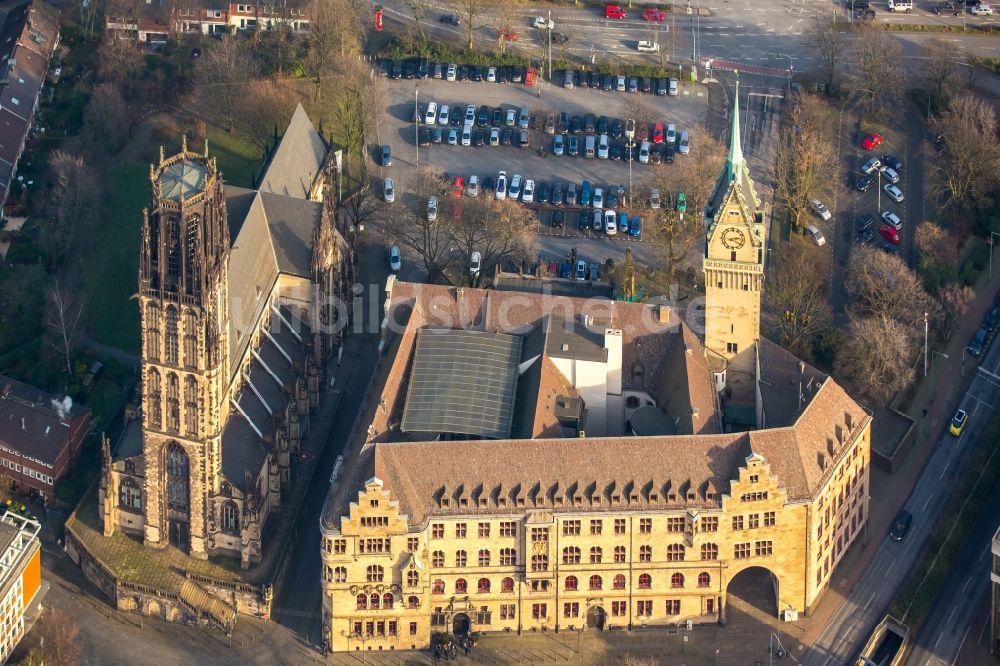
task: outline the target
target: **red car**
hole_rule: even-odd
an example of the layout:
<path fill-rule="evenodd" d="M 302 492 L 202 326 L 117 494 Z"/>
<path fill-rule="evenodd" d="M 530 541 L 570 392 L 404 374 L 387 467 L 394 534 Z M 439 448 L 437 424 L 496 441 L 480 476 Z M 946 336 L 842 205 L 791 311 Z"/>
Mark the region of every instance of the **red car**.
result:
<path fill-rule="evenodd" d="M 536 68 L 532 67 L 528 67 L 524 80 L 524 85 L 529 86 L 534 86 L 536 82 L 537 72 Z"/>
<path fill-rule="evenodd" d="M 647 21 L 664 22 L 666 17 L 665 12 L 657 8 L 647 8 L 642 11 L 642 18 Z"/>
<path fill-rule="evenodd" d="M 461 197 L 465 186 L 465 182 L 463 176 L 456 176 L 454 179 L 452 193 L 451 191 L 451 196 L 457 198 Z"/>
<path fill-rule="evenodd" d="M 861 147 L 865 150 L 871 150 L 884 143 L 884 137 L 878 133 L 871 133 L 870 135 L 861 140 Z"/>
<path fill-rule="evenodd" d="M 664 127 L 663 123 L 656 123 L 654 126 L 652 136 L 652 143 L 662 143 L 664 140 Z"/>
<path fill-rule="evenodd" d="M 612 5 L 606 5 L 605 12 L 605 18 L 623 19 L 627 18 L 627 13 L 625 9 L 618 5 Z"/>
<path fill-rule="evenodd" d="M 510 42 L 514 42 L 518 41 L 518 37 L 517 33 L 509 29 L 504 30 L 499 30 L 499 37 L 503 40 Z"/>
<path fill-rule="evenodd" d="M 649 140 L 649 127 L 644 124 L 637 128 L 636 136 L 638 141 L 640 142 Z"/>
<path fill-rule="evenodd" d="M 896 229 L 889 225 L 882 225 L 879 230 L 879 233 L 888 241 L 894 245 L 900 244 L 900 239 Z"/>

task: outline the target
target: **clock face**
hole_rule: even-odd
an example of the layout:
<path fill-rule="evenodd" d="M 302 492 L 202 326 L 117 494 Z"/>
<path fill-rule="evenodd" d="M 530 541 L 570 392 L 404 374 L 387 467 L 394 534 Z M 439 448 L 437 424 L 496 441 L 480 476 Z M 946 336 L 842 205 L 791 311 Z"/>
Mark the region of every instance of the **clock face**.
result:
<path fill-rule="evenodd" d="M 722 232 L 721 240 L 724 246 L 731 250 L 742 248 L 746 241 L 746 238 L 744 234 L 741 230 L 734 228 L 729 228 Z"/>

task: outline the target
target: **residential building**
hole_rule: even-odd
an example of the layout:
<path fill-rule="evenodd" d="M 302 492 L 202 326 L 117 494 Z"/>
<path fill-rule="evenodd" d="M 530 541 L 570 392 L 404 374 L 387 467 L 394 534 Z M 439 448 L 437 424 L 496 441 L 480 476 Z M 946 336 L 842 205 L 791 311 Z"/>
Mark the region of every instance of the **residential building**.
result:
<path fill-rule="evenodd" d="M 59 11 L 39 0 L 2 0 L 0 4 L 0 24 L 2 28 L 0 35 L 0 204 L 6 205 L 12 183 L 16 176 L 18 163 L 23 153 L 33 124 L 52 55 L 59 42 Z"/>
<path fill-rule="evenodd" d="M 311 20 L 305 4 L 287 3 L 280 6 L 255 3 L 216 3 L 210 1 L 196 6 L 185 7 L 175 6 L 169 15 L 110 16 L 105 19 L 105 29 L 119 38 L 129 39 L 143 45 L 158 46 L 164 44 L 172 33 L 220 36 L 240 31 L 255 30 L 273 30 L 282 25 L 295 32 L 307 32 Z"/>
<path fill-rule="evenodd" d="M 40 523 L 6 511 L 0 517 L 0 620 L 0 663 L 5 663 L 26 632 L 26 615 L 36 615 L 41 598 L 42 581 L 41 574 L 41 550 L 38 535 Z"/>
<path fill-rule="evenodd" d="M 90 410 L 74 403 L 69 397 L 59 397 L 0 374 L 0 475 L 8 479 L 12 490 L 36 495 L 47 501 L 54 497 L 54 487 L 69 470 L 78 457 L 84 440 L 89 432 L 91 420 Z"/>
<path fill-rule="evenodd" d="M 773 588 L 776 612 L 787 621 L 812 610 L 827 588 L 832 572 L 861 533 L 868 515 L 871 416 L 832 379 L 759 335 L 759 317 L 765 224 L 740 147 L 738 106 L 734 111 L 729 159 L 718 181 L 706 222 L 704 275 L 714 283 L 702 337 L 671 306 L 502 291 L 410 284 L 390 277 L 386 289 L 383 348 L 394 350 L 382 396 L 355 466 L 332 485 L 321 521 L 321 584 L 325 640 L 334 651 L 426 649 L 435 632 L 530 631 L 621 628 L 725 621 L 729 586 L 740 576 L 763 576 Z"/>

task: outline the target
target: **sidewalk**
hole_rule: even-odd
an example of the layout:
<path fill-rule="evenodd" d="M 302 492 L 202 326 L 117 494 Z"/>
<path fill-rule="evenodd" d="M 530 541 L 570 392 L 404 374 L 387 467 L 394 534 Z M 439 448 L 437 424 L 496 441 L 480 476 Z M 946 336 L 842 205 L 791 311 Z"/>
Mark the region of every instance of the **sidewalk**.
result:
<path fill-rule="evenodd" d="M 935 362 L 936 386 L 931 386 L 929 377 L 921 382 L 909 406 L 903 411 L 916 422 L 916 435 L 908 450 L 903 453 L 898 470 L 890 475 L 872 466 L 870 487 L 872 498 L 865 536 L 848 553 L 832 576 L 830 587 L 810 617 L 809 626 L 799 643 L 789 649 L 797 656 L 818 637 L 846 597 L 854 588 L 873 558 L 878 546 L 909 494 L 958 402 L 977 366 L 975 359 L 966 358 L 965 377 L 961 377 L 961 362 L 963 351 L 980 326 L 983 318 L 992 306 L 1000 284 L 1000 269 L 991 280 L 984 271 L 975 285 L 976 297 L 964 319 L 945 346 L 935 350 L 948 355 L 947 359 L 938 357 Z"/>

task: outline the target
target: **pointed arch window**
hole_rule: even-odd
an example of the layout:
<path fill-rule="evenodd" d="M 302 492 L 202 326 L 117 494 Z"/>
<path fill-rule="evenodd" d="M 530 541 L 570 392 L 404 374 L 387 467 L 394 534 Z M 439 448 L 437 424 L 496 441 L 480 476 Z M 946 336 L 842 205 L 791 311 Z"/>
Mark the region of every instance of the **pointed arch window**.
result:
<path fill-rule="evenodd" d="M 148 358 L 155 360 L 160 359 L 160 325 L 161 311 L 157 303 L 149 302 L 146 308 L 146 351 Z"/>
<path fill-rule="evenodd" d="M 166 309 L 165 324 L 166 322 L 164 359 L 167 364 L 173 365 L 177 365 L 178 361 L 178 311 L 175 306 L 169 305 Z"/>
<path fill-rule="evenodd" d="M 185 379 L 185 386 L 184 395 L 185 407 L 184 411 L 185 419 L 185 432 L 189 435 L 197 437 L 198 433 L 199 413 L 200 406 L 199 402 L 199 389 L 197 381 L 194 376 L 188 375 Z"/>
<path fill-rule="evenodd" d="M 189 459 L 183 448 L 176 442 L 170 442 L 167 447 L 166 457 L 168 508 L 177 511 L 187 511 L 189 504 Z"/>
<path fill-rule="evenodd" d="M 186 251 L 185 255 L 186 267 L 186 289 L 187 293 L 196 293 L 199 285 L 198 274 L 199 263 L 198 262 L 198 249 L 200 218 L 200 215 L 192 215 L 186 219 L 185 241 Z"/>
<path fill-rule="evenodd" d="M 180 226 L 179 222 L 175 217 L 171 217 L 167 222 L 167 260 L 168 276 L 175 278 L 179 277 L 181 256 L 180 245 Z"/>
<path fill-rule="evenodd" d="M 166 399 L 167 415 L 167 430 L 178 432 L 180 429 L 180 389 L 178 376 L 172 372 L 167 375 Z"/>
<path fill-rule="evenodd" d="M 198 318 L 194 313 L 188 312 L 184 319 L 184 356 L 183 361 L 186 368 L 198 368 Z"/>
<path fill-rule="evenodd" d="M 221 521 L 221 525 L 223 532 L 230 534 L 239 534 L 240 530 L 240 520 L 238 507 L 235 502 L 231 500 L 227 500 L 222 504 Z"/>
<path fill-rule="evenodd" d="M 154 369 L 150 369 L 147 374 L 146 389 L 146 400 L 147 422 L 151 428 L 160 428 L 162 423 L 161 388 L 161 380 L 159 372 Z"/>

